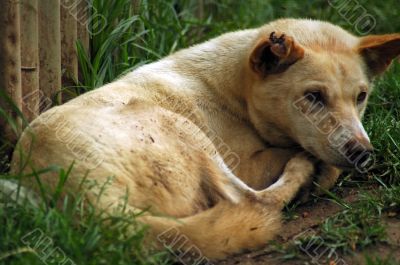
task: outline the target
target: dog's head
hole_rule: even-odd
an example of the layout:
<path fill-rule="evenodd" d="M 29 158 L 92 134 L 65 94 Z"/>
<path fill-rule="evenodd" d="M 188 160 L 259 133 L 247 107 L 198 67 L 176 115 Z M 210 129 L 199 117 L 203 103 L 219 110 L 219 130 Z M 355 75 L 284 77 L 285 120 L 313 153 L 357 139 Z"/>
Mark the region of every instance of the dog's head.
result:
<path fill-rule="evenodd" d="M 327 163 L 343 168 L 355 167 L 364 168 L 369 160 L 373 148 L 361 121 L 372 87 L 371 81 L 378 75 L 382 74 L 400 53 L 400 34 L 376 35 L 358 38 L 336 26 L 323 22 L 304 20 L 281 20 L 266 26 L 262 31 L 262 35 L 249 53 L 249 66 L 252 86 L 245 92 L 250 118 L 261 135 L 269 142 L 276 145 L 285 146 L 300 144 L 302 147 Z"/>

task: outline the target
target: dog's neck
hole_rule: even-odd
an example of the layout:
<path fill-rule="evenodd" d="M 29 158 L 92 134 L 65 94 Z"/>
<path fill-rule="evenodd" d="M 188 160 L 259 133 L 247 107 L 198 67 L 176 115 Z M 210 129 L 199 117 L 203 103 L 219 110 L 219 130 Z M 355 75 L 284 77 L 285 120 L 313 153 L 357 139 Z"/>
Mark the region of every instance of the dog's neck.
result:
<path fill-rule="evenodd" d="M 234 115 L 243 119 L 248 120 L 247 106 L 244 95 L 246 90 L 250 84 L 248 64 L 250 49 L 257 38 L 259 30 L 247 30 L 245 31 L 225 34 L 217 38 L 191 48 L 179 52 L 174 55 L 177 59 L 179 72 L 183 72 L 188 75 L 194 76 L 204 84 L 204 88 L 222 100 L 216 100 L 225 104 L 224 108 L 228 108 Z"/>

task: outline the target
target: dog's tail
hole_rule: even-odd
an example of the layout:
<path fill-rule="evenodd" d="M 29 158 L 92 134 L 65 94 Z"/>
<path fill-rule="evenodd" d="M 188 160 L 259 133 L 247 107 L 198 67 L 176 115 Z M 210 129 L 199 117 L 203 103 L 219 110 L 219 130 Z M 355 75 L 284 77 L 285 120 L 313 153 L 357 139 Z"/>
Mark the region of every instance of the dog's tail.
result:
<path fill-rule="evenodd" d="M 261 246 L 279 232 L 281 222 L 279 210 L 275 206 L 270 207 L 245 199 L 237 204 L 224 200 L 219 202 L 212 208 L 189 217 L 178 219 L 168 219 L 160 217 L 148 216 L 144 216 L 138 220 L 150 225 L 150 236 L 153 242 L 157 242 L 158 246 L 169 248 L 174 251 L 181 261 L 189 261 L 197 264 L 200 259 L 205 258 L 216 259 L 225 257 L 230 254 L 237 253 L 243 250 L 256 248 Z"/>

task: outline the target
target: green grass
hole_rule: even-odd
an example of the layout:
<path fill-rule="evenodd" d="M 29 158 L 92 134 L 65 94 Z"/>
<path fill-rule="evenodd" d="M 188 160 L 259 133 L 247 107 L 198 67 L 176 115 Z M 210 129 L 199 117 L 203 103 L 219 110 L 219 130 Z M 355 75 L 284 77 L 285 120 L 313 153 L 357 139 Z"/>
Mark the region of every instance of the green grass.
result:
<path fill-rule="evenodd" d="M 308 1 L 253 0 L 245 1 L 224 0 L 218 1 L 205 1 L 207 4 L 202 15 L 198 14 L 197 0 L 143 0 L 139 11 L 133 9 L 130 0 L 92 0 L 93 8 L 107 19 L 107 25 L 101 33 L 91 37 L 90 54 L 86 54 L 78 43 L 79 64 L 82 71 L 82 79 L 73 87 L 65 87 L 65 92 L 75 96 L 114 80 L 125 73 L 144 64 L 152 62 L 175 51 L 218 35 L 224 32 L 262 25 L 270 20 L 282 17 L 303 17 L 327 20 L 354 32 L 354 27 L 341 17 L 337 9 L 331 8 L 326 0 Z M 61 202 L 57 194 L 49 194 L 47 207 L 35 208 L 28 204 L 0 207 L 0 264 L 44 264 L 37 256 L 41 249 L 32 250 L 20 240 L 35 229 L 40 229 L 46 237 L 53 241 L 53 249 L 59 247 L 75 264 L 167 264 L 169 257 L 166 253 L 152 253 L 144 249 L 142 243 L 145 228 L 139 227 L 134 234 L 131 228 L 137 226 L 134 216 L 116 217 L 112 219 L 105 219 L 94 212 L 92 207 L 83 207 L 78 194 L 74 201 L 65 199 Z M 326 246 L 344 253 L 361 250 L 378 242 L 386 241 L 385 228 L 380 220 L 390 212 L 400 213 L 400 135 L 400 66 L 397 62 L 390 72 L 376 82 L 376 88 L 365 117 L 365 126 L 370 135 L 377 152 L 376 165 L 368 177 L 351 175 L 343 178 L 338 190 L 342 187 L 352 187 L 362 191 L 357 202 L 343 205 L 343 211 L 328 219 L 317 229 L 318 235 L 323 238 Z M 372 33 L 379 33 L 400 31 L 400 27 L 396 0 L 381 1 L 367 0 L 359 1 L 378 22 Z M 0 155 L 0 166 L 1 178 L 19 178 L 22 176 L 10 176 L 6 174 L 8 165 L 4 155 Z M 395 264 L 389 260 L 369 257 L 366 264 Z M 16 123 L 0 108 L 0 117 L 12 124 Z M 10 143 L 0 142 L 0 153 L 10 147 Z M 66 178 L 69 173 L 65 171 L 59 171 L 60 179 Z M 333 200 L 340 201 L 339 196 L 329 196 Z M 295 214 L 292 207 L 289 212 L 289 218 Z M 301 244 L 307 243 L 308 238 L 304 238 Z M 286 253 L 286 257 L 295 257 L 290 253 Z M 64 206 L 56 209 L 55 204 Z"/>
<path fill-rule="evenodd" d="M 1 239 L 0 244 L 0 264 L 43 264 L 43 260 L 48 261 L 52 259 L 45 257 L 56 248 L 67 257 L 77 264 L 130 264 L 168 264 L 168 253 L 161 253 L 151 254 L 142 246 L 144 228 L 136 229 L 134 234 L 131 228 L 137 226 L 134 224 L 135 216 L 127 214 L 123 217 L 105 218 L 96 214 L 91 207 L 82 208 L 81 206 L 69 202 L 68 197 L 64 200 L 62 209 L 51 208 L 47 209 L 37 209 L 30 206 L 10 206 L 0 208 L 0 219 L 2 224 L 0 228 Z M 25 247 L 30 247 L 33 251 L 17 253 Z M 52 242 L 48 245 L 40 241 L 45 239 Z M 35 235 L 39 230 L 44 235 L 40 237 Z"/>
<path fill-rule="evenodd" d="M 395 262 L 390 256 L 385 258 L 374 257 L 374 258 L 367 256 L 365 260 L 365 265 L 395 265 L 399 264 Z"/>

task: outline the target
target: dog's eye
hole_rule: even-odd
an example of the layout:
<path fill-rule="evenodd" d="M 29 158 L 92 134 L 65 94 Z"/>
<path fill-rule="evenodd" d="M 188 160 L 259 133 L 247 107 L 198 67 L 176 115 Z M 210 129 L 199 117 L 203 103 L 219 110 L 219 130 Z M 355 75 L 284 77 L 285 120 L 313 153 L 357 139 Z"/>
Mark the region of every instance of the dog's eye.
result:
<path fill-rule="evenodd" d="M 367 94 L 366 92 L 362 92 L 358 95 L 357 99 L 357 103 L 359 104 L 363 103 L 366 99 L 367 98 Z"/>
<path fill-rule="evenodd" d="M 319 91 L 312 91 L 310 92 L 305 92 L 304 97 L 309 101 L 315 104 L 318 103 L 320 103 L 325 104 L 325 100 L 322 93 Z"/>

